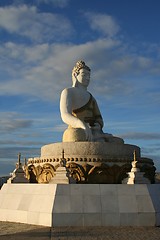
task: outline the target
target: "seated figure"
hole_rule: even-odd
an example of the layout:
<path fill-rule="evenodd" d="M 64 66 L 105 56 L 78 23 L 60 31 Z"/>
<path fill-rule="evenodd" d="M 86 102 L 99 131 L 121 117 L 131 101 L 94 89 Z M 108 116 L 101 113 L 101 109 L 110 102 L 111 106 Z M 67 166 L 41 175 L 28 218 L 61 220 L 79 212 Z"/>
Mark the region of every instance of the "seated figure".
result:
<path fill-rule="evenodd" d="M 112 142 L 123 143 L 123 139 L 115 137 L 111 134 L 107 134 L 102 132 L 103 124 L 103 120 L 97 103 L 94 97 L 87 90 L 90 80 L 90 68 L 82 61 L 78 61 L 72 71 L 72 78 L 73 84 L 71 88 L 67 88 L 62 91 L 60 101 L 60 109 L 62 120 L 68 125 L 68 129 L 64 131 L 63 138 L 63 142 L 77 142 L 81 141 L 100 142 Z"/>

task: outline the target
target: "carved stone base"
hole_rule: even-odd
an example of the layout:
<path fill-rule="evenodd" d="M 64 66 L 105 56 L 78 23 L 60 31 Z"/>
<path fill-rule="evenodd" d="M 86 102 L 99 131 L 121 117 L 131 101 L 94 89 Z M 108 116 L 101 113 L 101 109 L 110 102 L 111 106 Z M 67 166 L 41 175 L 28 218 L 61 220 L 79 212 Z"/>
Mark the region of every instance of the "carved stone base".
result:
<path fill-rule="evenodd" d="M 72 143 L 57 143 L 46 145 L 41 148 L 41 157 L 37 158 L 32 158 L 28 159 L 28 164 L 27 168 L 28 174 L 28 178 L 30 182 L 47 183 L 55 176 L 56 170 L 59 166 L 62 158 L 66 160 L 66 167 L 69 174 L 72 179 L 78 183 L 102 183 L 113 184 L 122 183 L 122 180 L 127 177 L 127 173 L 131 171 L 131 163 L 133 160 L 133 152 L 136 151 L 136 155 L 138 160 L 138 166 L 143 173 L 144 171 L 146 177 L 150 180 L 151 183 L 154 183 L 155 168 L 152 160 L 147 158 L 141 158 L 140 153 L 140 149 L 138 146 L 126 144 L 119 144 L 103 142 L 78 142 Z"/>

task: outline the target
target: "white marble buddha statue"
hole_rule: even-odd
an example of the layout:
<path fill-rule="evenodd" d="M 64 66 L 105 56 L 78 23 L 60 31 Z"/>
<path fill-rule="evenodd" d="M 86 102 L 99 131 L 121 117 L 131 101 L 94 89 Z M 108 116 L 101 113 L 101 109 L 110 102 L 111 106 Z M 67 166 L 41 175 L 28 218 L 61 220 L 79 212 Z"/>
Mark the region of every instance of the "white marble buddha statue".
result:
<path fill-rule="evenodd" d="M 87 90 L 90 80 L 90 68 L 82 61 L 78 61 L 72 71 L 72 80 L 73 82 L 72 87 L 64 89 L 61 94 L 60 103 L 60 107 L 61 117 L 64 122 L 68 125 L 68 129 L 64 131 L 63 138 L 63 142 L 77 142 L 81 141 L 100 142 L 117 142 L 122 143 L 123 141 L 122 139 L 114 137 L 110 134 L 103 133 L 102 129 L 103 127 L 103 120 L 97 103 L 94 97 Z"/>

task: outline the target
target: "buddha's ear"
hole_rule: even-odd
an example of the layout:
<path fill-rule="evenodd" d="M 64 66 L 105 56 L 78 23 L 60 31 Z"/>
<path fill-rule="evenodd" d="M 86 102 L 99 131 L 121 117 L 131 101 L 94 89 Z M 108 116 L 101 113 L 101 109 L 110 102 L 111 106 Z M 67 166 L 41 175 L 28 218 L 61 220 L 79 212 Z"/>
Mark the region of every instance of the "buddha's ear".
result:
<path fill-rule="evenodd" d="M 72 83 L 73 81 L 72 87 L 76 87 L 78 79 L 77 81 L 77 74 L 74 72 L 72 75 Z"/>

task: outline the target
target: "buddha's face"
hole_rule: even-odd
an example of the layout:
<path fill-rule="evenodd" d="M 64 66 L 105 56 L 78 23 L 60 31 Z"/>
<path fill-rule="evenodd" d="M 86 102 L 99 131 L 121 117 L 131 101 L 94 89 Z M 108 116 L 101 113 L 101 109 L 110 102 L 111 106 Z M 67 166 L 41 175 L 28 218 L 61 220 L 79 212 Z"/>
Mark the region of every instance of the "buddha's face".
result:
<path fill-rule="evenodd" d="M 90 79 L 90 71 L 89 71 L 86 69 L 82 68 L 81 70 L 80 68 L 79 75 L 78 73 L 77 77 L 78 83 L 79 81 L 82 85 L 87 87 L 89 85 Z"/>

